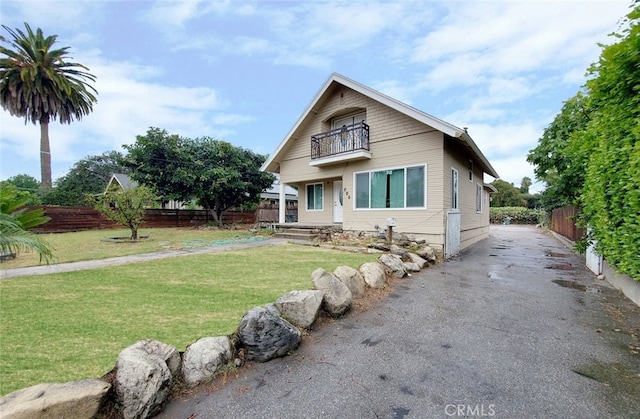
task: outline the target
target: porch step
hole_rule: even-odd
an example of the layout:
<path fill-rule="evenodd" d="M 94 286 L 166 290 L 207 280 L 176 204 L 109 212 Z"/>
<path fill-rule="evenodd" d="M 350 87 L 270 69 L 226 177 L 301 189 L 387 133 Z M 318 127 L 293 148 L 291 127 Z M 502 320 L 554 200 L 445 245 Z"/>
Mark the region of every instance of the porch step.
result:
<path fill-rule="evenodd" d="M 294 240 L 309 241 L 315 239 L 318 235 L 317 233 L 313 233 L 314 230 L 310 229 L 300 228 L 289 228 L 281 232 L 275 233 L 274 237 L 287 239 Z"/>

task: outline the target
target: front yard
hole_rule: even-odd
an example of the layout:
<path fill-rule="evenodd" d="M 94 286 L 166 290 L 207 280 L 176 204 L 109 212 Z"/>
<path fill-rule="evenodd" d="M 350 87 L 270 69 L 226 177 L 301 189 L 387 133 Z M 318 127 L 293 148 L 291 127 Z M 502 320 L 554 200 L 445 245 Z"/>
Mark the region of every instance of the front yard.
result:
<path fill-rule="evenodd" d="M 276 246 L 203 255 L 179 257 L 92 270 L 0 280 L 0 395 L 41 382 L 61 382 L 101 376 L 112 370 L 119 351 L 141 339 L 155 339 L 174 346 L 181 351 L 201 337 L 227 335 L 234 332 L 243 314 L 250 308 L 267 303 L 292 290 L 312 288 L 310 273 L 318 267 L 331 271 L 341 264 L 356 267 L 363 263 L 376 260 L 376 255 L 359 254 L 295 245 Z M 105 255 L 110 251 L 93 249 L 85 243 L 68 252 L 85 259 L 87 254 Z M 137 244 L 107 243 L 106 249 L 116 248 L 118 252 L 140 250 Z M 169 246 L 177 246 L 190 239 L 181 238 L 154 241 L 169 242 Z M 1 268 L 8 268 L 10 263 L 2 263 Z M 80 235 L 96 232 L 66 233 Z M 222 240 L 219 236 L 205 240 Z"/>

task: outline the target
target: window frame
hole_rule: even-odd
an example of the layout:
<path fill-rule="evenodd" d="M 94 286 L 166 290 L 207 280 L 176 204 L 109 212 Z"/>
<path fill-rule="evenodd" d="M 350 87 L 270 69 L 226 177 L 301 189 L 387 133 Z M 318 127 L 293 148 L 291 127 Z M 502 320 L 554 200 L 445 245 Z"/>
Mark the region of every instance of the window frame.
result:
<path fill-rule="evenodd" d="M 483 210 L 484 189 L 483 187 L 484 186 L 477 182 L 476 187 L 476 213 L 481 214 Z"/>
<path fill-rule="evenodd" d="M 451 195 L 450 210 L 459 210 L 459 175 L 458 170 L 452 167 L 451 170 L 451 185 L 450 183 L 451 191 Z"/>
<path fill-rule="evenodd" d="M 469 159 L 468 167 L 469 175 L 469 181 L 472 182 L 474 181 L 473 170 L 473 160 Z"/>
<path fill-rule="evenodd" d="M 324 182 L 316 182 L 314 183 L 309 183 L 305 185 L 305 203 L 306 211 L 324 211 Z M 315 194 L 315 186 L 318 186 L 319 184 L 322 196 L 320 202 L 320 208 L 315 208 L 315 201 L 316 203 Z M 314 208 L 309 208 L 309 187 L 314 187 L 313 192 L 314 190 Z"/>
<path fill-rule="evenodd" d="M 381 210 L 385 211 L 392 210 L 422 210 L 427 209 L 428 173 L 428 165 L 424 163 L 404 166 L 383 168 L 379 169 L 354 172 L 353 177 L 354 192 L 353 211 L 376 211 Z M 402 184 L 403 200 L 403 206 L 399 207 L 372 207 L 372 192 L 371 190 L 373 174 L 377 173 L 397 171 L 403 170 Z M 423 173 L 422 180 L 423 184 L 422 197 L 422 206 L 407 206 L 409 195 L 407 189 L 408 170 L 413 168 L 422 168 Z M 358 176 L 367 174 L 367 206 L 358 206 L 361 200 L 359 196 L 359 187 Z"/>

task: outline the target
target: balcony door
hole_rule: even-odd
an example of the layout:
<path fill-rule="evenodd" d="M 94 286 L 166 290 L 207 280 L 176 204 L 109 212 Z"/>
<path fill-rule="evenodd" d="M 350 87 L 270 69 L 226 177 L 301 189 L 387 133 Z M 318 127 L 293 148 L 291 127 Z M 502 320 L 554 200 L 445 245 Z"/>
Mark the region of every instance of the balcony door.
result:
<path fill-rule="evenodd" d="M 332 120 L 332 129 L 338 129 L 344 126 L 349 126 L 366 120 L 366 112 L 362 112 L 344 117 L 339 117 Z"/>

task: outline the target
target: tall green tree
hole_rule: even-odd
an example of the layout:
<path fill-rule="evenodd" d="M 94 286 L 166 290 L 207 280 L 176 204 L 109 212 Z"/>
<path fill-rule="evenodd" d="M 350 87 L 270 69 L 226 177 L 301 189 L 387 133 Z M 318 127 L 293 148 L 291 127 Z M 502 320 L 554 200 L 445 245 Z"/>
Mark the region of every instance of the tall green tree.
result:
<path fill-rule="evenodd" d="M 211 213 L 216 222 L 220 223 L 222 213 L 229 209 L 258 203 L 261 192 L 271 186 L 274 180 L 273 175 L 258 170 L 267 157 L 228 143 L 207 137 L 196 139 L 190 139 L 168 134 L 165 130 L 150 128 L 145 136 L 137 136 L 135 144 L 124 146 L 128 153 L 126 159 L 131 170 L 131 177 L 141 184 L 151 185 L 165 201 L 171 199 L 186 201 L 194 199 Z"/>
<path fill-rule="evenodd" d="M 499 191 L 496 193 L 492 194 L 491 201 L 491 207 L 498 207 L 525 206 L 521 198 L 519 189 L 512 184 L 503 180 L 497 179 L 490 183 Z"/>
<path fill-rule="evenodd" d="M 538 145 L 528 153 L 527 160 L 534 165 L 534 172 L 537 178 L 545 182 L 546 187 L 542 194 L 542 204 L 549 210 L 567 205 L 575 205 L 580 195 L 584 181 L 584 175 L 588 157 L 580 149 L 580 144 L 584 140 L 585 130 L 591 118 L 590 100 L 584 93 L 580 92 L 564 103 L 561 111 L 544 131 L 542 136 L 538 141 Z"/>
<path fill-rule="evenodd" d="M 196 175 L 190 164 L 195 160 L 192 154 L 191 140 L 175 135 L 170 135 L 165 129 L 150 127 L 145 135 L 138 135 L 134 144 L 122 146 L 128 153 L 124 160 L 127 172 L 140 184 L 152 185 L 163 203 L 172 200 L 183 201 L 191 201 L 193 197 L 192 185 L 194 184 Z"/>
<path fill-rule="evenodd" d="M 57 179 L 54 183 L 54 187 L 45 194 L 42 199 L 45 204 L 67 206 L 86 205 L 86 195 L 90 195 L 103 193 L 111 177 L 115 173 L 120 173 L 129 174 L 128 168 L 123 163 L 124 156 L 119 151 L 110 151 L 98 155 L 88 156 L 74 164 L 67 174 Z"/>
<path fill-rule="evenodd" d="M 89 69 L 81 64 L 69 61 L 68 51 L 70 47 L 53 48 L 58 35 L 45 37 L 40 27 L 34 32 L 29 25 L 25 23 L 26 33 L 17 28 L 14 30 L 2 25 L 12 38 L 9 42 L 0 37 L 8 46 L 0 46 L 0 91 L 0 104 L 12 115 L 25 118 L 25 122 L 40 123 L 41 187 L 46 190 L 52 187 L 51 168 L 51 156 L 48 126 L 51 120 L 57 119 L 62 123 L 69 123 L 75 119 L 79 120 L 93 110 L 93 103 L 97 102 L 97 91 L 88 82 L 95 82 L 95 76 L 89 73 Z"/>
<path fill-rule="evenodd" d="M 40 186 L 40 182 L 32 176 L 27 174 L 18 174 L 7 179 L 7 181 L 13 185 L 20 190 L 26 190 L 32 192 L 37 192 Z"/>

